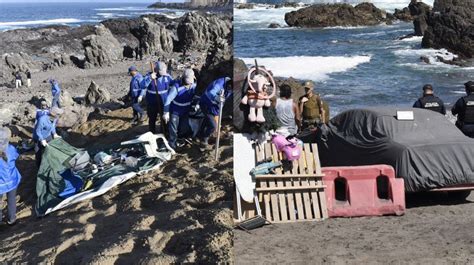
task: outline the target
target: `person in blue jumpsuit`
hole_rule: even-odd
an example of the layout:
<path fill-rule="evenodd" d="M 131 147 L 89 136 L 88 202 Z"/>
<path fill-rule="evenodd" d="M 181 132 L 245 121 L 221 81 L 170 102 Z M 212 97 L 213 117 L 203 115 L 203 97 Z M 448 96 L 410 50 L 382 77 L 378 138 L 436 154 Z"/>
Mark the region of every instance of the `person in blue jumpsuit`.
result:
<path fill-rule="evenodd" d="M 174 81 L 167 71 L 167 65 L 162 62 L 157 62 L 155 65 L 155 73 L 150 73 L 145 76 L 141 84 L 141 88 L 146 91 L 147 110 L 147 114 L 149 119 L 149 131 L 154 134 L 158 132 L 156 132 L 156 121 L 158 116 L 160 117 L 161 133 L 167 133 L 163 118 L 163 107 L 165 103 L 168 93 L 169 88 L 174 84 Z"/>
<path fill-rule="evenodd" d="M 38 168 L 40 167 L 42 155 L 49 142 L 53 139 L 59 137 L 56 131 L 56 122 L 50 119 L 56 116 L 56 111 L 37 111 L 35 126 L 33 132 L 33 139 L 36 144 L 35 149 L 36 153 L 35 154 L 36 163 Z M 45 102 L 42 102 L 42 106 L 46 105 Z"/>
<path fill-rule="evenodd" d="M 231 83 L 231 79 L 228 77 L 224 77 L 218 79 L 214 81 L 207 87 L 200 100 L 200 108 L 205 116 L 201 131 L 202 144 L 207 148 L 209 138 L 214 132 L 217 126 L 216 121 L 216 117 L 218 117 L 220 113 L 220 103 L 228 99 L 232 94 Z"/>
<path fill-rule="evenodd" d="M 164 105 L 164 109 L 163 120 L 168 123 L 169 131 L 169 143 L 172 148 L 176 148 L 177 137 L 184 135 L 190 131 L 188 120 L 188 116 L 191 106 L 192 100 L 195 94 L 196 86 L 194 73 L 192 69 L 186 69 L 183 74 L 182 79 L 169 89 L 168 95 Z"/>
<path fill-rule="evenodd" d="M 0 128 L 0 204 L 5 193 L 7 197 L 7 211 L 8 215 L 6 221 L 8 225 L 14 225 L 16 222 L 16 191 L 19 184 L 21 180 L 21 175 L 16 167 L 15 163 L 19 156 L 19 155 L 16 149 L 13 145 L 9 144 L 9 140 L 11 136 L 11 131 L 7 128 Z M 0 224 L 3 218 L 2 213 L 2 207 L 0 207 Z"/>
<path fill-rule="evenodd" d="M 52 79 L 50 80 L 52 95 L 53 99 L 52 100 L 51 107 L 55 107 L 60 108 L 61 106 L 60 100 L 61 88 L 60 88 L 58 83 L 57 80 Z"/>
<path fill-rule="evenodd" d="M 138 72 L 136 66 L 132 66 L 128 68 L 129 75 L 133 77 L 132 78 L 130 84 L 129 95 L 131 99 L 132 103 L 133 115 L 132 124 L 137 124 L 138 122 L 142 122 L 144 118 L 144 112 L 140 105 L 141 102 L 145 93 L 145 90 L 142 90 L 141 85 L 140 85 L 143 79 L 142 75 Z"/>

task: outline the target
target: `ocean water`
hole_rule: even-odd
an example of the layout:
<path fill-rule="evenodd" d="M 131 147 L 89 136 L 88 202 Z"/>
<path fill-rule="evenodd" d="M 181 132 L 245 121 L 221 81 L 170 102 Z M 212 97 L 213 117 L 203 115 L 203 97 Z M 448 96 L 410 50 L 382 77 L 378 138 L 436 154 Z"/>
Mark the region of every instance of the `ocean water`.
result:
<path fill-rule="evenodd" d="M 91 1 L 89 2 L 68 2 L 66 1 L 58 3 L 4 3 L 0 1 L 0 31 L 22 28 L 26 28 L 57 24 L 75 26 L 90 23 L 97 23 L 106 19 L 124 17 L 136 17 L 145 14 L 163 14 L 172 17 L 178 17 L 184 14 L 183 10 L 163 9 L 148 9 L 147 7 L 150 3 L 131 2 L 129 3 L 114 3 L 106 2 L 104 3 Z"/>
<path fill-rule="evenodd" d="M 291 28 L 267 29 L 268 25 L 274 21 L 285 27 L 284 14 L 296 8 L 269 9 L 262 6 L 252 10 L 234 10 L 234 47 L 235 57 L 244 59 L 250 65 L 256 58 L 260 64 L 272 70 L 276 76 L 312 80 L 316 82 L 316 89 L 331 106 L 331 116 L 341 111 L 357 107 L 393 105 L 400 106 L 411 106 L 421 94 L 423 85 L 429 83 L 434 86 L 436 94 L 444 100 L 449 109 L 456 99 L 464 94 L 464 83 L 469 80 L 474 80 L 474 67 L 458 67 L 440 63 L 426 64 L 420 61 L 420 56 L 426 56 L 434 60 L 437 53 L 447 58 L 453 58 L 446 50 L 421 49 L 421 37 L 415 37 L 403 40 L 396 40 L 400 37 L 413 32 L 413 24 L 400 22 L 393 25 L 383 25 L 368 27 L 342 27 L 315 29 L 303 29 Z M 393 8 L 397 2 L 386 0 L 386 9 Z"/>

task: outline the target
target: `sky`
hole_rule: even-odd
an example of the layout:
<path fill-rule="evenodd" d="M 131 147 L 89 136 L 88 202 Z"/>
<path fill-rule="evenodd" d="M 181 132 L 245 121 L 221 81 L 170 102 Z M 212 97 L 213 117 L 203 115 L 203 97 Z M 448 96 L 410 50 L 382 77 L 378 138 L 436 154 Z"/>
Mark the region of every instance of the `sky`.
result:
<path fill-rule="evenodd" d="M 100 0 L 96 1 L 92 0 L 73 0 L 69 1 L 59 0 L 0 0 L 0 3 L 13 3 L 11 2 L 19 3 L 24 2 L 28 3 L 35 2 L 35 3 L 40 2 L 65 2 L 63 3 L 72 2 L 108 2 L 121 3 L 119 2 L 128 3 L 133 3 L 131 2 L 138 3 L 151 3 L 158 2 L 155 0 Z"/>

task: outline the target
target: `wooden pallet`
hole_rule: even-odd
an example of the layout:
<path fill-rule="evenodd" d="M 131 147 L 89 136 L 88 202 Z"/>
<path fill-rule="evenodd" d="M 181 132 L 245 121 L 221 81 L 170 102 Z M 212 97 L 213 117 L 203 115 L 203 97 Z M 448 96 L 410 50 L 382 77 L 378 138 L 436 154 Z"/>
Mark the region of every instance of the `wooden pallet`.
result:
<path fill-rule="evenodd" d="M 288 171 L 284 171 L 280 168 L 276 169 L 276 174 L 268 175 L 256 175 L 256 189 L 262 213 L 269 222 L 276 223 L 322 220 L 328 217 L 324 187 L 322 180 L 322 173 L 316 144 L 304 144 L 302 155 L 298 161 L 293 161 L 293 168 Z M 255 148 L 255 155 L 257 163 L 271 159 L 274 162 L 282 160 L 282 153 L 277 151 L 275 145 L 268 143 Z M 255 216 L 255 205 L 241 201 L 242 206 L 243 218 L 246 219 Z"/>

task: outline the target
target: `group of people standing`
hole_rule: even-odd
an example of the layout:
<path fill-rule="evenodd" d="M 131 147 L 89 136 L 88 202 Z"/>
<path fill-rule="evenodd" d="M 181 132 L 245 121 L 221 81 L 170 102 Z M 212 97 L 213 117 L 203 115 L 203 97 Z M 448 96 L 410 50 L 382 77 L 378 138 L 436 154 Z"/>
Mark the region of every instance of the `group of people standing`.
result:
<path fill-rule="evenodd" d="M 18 72 L 14 73 L 15 79 L 15 86 L 17 89 L 22 86 L 23 86 L 23 82 L 21 72 L 17 71 Z M 31 73 L 28 69 L 25 73 L 27 81 L 26 84 L 27 87 L 31 87 Z"/>
<path fill-rule="evenodd" d="M 304 83 L 305 94 L 295 103 L 291 97 L 292 93 L 290 86 L 286 84 L 280 85 L 280 96 L 274 103 L 277 117 L 281 125 L 277 132 L 284 135 L 292 135 L 296 134 L 302 130 L 308 128 L 316 127 L 320 124 L 328 122 L 329 112 L 329 108 L 321 99 L 320 95 L 314 92 L 314 84 L 311 80 Z M 470 81 L 464 84 L 466 95 L 457 100 L 451 110 L 452 115 L 457 115 L 456 126 L 467 136 L 474 138 L 474 81 Z M 413 106 L 415 108 L 421 108 L 437 112 L 446 115 L 446 108 L 444 103 L 439 97 L 435 96 L 433 86 L 429 84 L 423 85 L 423 96 L 416 101 Z"/>
<path fill-rule="evenodd" d="M 9 225 L 16 225 L 16 191 L 22 177 L 16 166 L 16 160 L 20 157 L 17 149 L 10 143 L 11 131 L 6 127 L 0 127 L 0 204 L 5 193 L 7 197 L 7 218 L 6 223 Z M 33 131 L 33 140 L 35 144 L 35 156 L 37 168 L 41 166 L 41 157 L 50 140 L 60 137 L 56 132 L 56 127 L 57 117 L 62 113 L 60 100 L 61 90 L 57 81 L 52 79 L 50 81 L 51 86 L 52 100 L 50 105 L 46 100 L 42 99 L 39 104 L 35 117 L 35 123 Z M 27 85 L 31 85 L 29 70 L 27 73 L 28 80 Z M 0 206 L 0 224 L 3 218 Z M 17 80 L 17 87 L 22 86 Z"/>
<path fill-rule="evenodd" d="M 132 123 L 137 124 L 143 122 L 145 113 L 141 106 L 143 99 L 146 99 L 146 108 L 149 121 L 149 131 L 153 133 L 161 132 L 167 136 L 171 148 L 175 149 L 178 144 L 178 137 L 196 137 L 201 140 L 203 147 L 209 149 L 209 138 L 214 132 L 216 128 L 216 117 L 219 116 L 219 105 L 225 101 L 232 93 L 231 85 L 231 81 L 229 77 L 222 77 L 211 83 L 200 97 L 199 102 L 193 106 L 196 96 L 196 78 L 193 69 L 185 69 L 181 77 L 176 79 L 173 78 L 167 66 L 163 61 L 155 62 L 153 71 L 148 73 L 144 77 L 140 74 L 135 66 L 131 66 L 128 71 L 131 76 L 129 95 L 131 99 L 133 112 L 133 118 Z M 197 106 L 202 113 L 203 122 L 196 128 L 190 125 L 190 114 Z M 160 129 L 156 130 L 156 122 L 160 118 Z"/>
<path fill-rule="evenodd" d="M 299 98 L 298 103 L 295 103 L 292 98 L 292 90 L 290 86 L 284 83 L 280 88 L 280 97 L 273 103 L 276 111 L 276 115 L 281 125 L 277 130 L 277 132 L 283 135 L 294 135 L 301 131 L 301 130 L 315 128 L 320 124 L 328 122 L 327 118 L 329 115 L 329 108 L 322 100 L 319 94 L 314 92 L 315 84 L 311 81 L 306 81 L 304 84 L 305 94 Z"/>
<path fill-rule="evenodd" d="M 452 114 L 457 116 L 456 126 L 467 136 L 473 138 L 474 136 L 474 82 L 472 81 L 464 83 L 466 95 L 458 99 L 452 108 L 451 111 Z M 422 108 L 438 112 L 444 115 L 446 114 L 446 109 L 443 101 L 438 97 L 434 95 L 434 90 L 431 84 L 427 84 L 423 86 L 423 96 L 416 101 L 413 106 L 415 108 Z"/>

